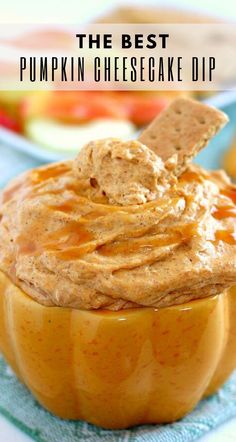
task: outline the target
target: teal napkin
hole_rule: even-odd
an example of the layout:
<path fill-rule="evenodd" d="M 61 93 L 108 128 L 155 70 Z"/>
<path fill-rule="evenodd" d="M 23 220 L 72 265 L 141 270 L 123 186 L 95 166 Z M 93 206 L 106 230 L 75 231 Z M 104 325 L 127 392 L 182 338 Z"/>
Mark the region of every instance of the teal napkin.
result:
<path fill-rule="evenodd" d="M 81 441 L 92 442 L 189 442 L 196 440 L 209 431 L 232 417 L 236 416 L 236 372 L 231 378 L 217 393 L 211 397 L 200 402 L 193 412 L 181 420 L 175 423 L 167 425 L 140 426 L 129 430 L 113 431 L 104 430 L 80 421 L 64 421 L 55 417 L 43 409 L 24 386 L 20 384 L 13 373 L 0 356 L 0 413 L 12 422 L 18 427 L 38 442 L 77 442 Z"/>

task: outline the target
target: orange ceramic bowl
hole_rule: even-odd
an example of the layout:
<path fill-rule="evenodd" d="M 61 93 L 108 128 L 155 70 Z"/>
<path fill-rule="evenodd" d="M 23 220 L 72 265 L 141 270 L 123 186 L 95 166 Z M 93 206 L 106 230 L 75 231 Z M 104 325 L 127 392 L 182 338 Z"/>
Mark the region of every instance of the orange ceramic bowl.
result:
<path fill-rule="evenodd" d="M 236 313 L 236 290 L 181 305 L 161 309 L 143 308 L 115 312 L 101 311 L 82 311 L 74 309 L 42 306 L 27 296 L 0 273 L 0 347 L 3 354 L 21 381 L 26 385 L 41 404 L 55 415 L 69 419 L 80 419 L 107 428 L 118 429 L 140 424 L 173 422 L 192 410 L 201 398 L 212 393 L 225 381 L 236 365 L 236 323 L 233 319 Z"/>

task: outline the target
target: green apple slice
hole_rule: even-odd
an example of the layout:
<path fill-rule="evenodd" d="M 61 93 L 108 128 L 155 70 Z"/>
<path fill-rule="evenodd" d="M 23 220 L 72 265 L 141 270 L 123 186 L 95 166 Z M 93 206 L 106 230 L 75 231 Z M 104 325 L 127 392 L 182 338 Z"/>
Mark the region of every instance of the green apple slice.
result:
<path fill-rule="evenodd" d="M 110 137 L 115 137 L 123 139 L 127 139 L 135 133 L 135 126 L 127 120 L 103 119 L 98 119 L 88 123 L 79 125 L 70 125 L 57 122 L 53 120 L 44 119 L 40 118 L 36 118 L 28 121 L 25 127 L 26 136 L 35 143 L 45 148 L 60 152 L 66 152 L 79 151 L 84 145 L 90 141 Z"/>

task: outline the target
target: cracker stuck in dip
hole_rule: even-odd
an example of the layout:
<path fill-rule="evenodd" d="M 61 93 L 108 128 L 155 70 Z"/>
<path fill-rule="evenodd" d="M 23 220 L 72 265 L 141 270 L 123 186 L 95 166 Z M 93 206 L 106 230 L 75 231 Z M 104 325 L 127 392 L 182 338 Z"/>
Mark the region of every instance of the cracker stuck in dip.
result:
<path fill-rule="evenodd" d="M 161 307 L 178 304 L 218 293 L 236 283 L 236 235 L 235 230 L 236 204 L 236 189 L 223 172 L 208 172 L 191 163 L 192 159 L 227 121 L 226 116 L 218 110 L 187 99 L 178 99 L 147 128 L 137 141 L 123 141 L 116 139 L 95 140 L 86 145 L 75 159 L 32 170 L 12 181 L 2 194 L 1 203 L 0 244 L 0 268 L 11 280 L 39 303 L 83 309 L 104 309 L 117 310 L 132 307 Z"/>

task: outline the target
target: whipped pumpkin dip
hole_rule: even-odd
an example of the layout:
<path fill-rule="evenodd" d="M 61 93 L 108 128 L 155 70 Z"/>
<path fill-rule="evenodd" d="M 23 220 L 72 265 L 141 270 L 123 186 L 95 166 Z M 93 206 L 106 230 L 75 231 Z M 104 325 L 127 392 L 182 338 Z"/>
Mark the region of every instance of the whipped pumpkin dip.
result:
<path fill-rule="evenodd" d="M 185 99 L 178 99 L 136 140 L 124 142 L 118 139 L 108 139 L 91 142 L 83 148 L 75 159 L 28 171 L 10 183 L 1 194 L 0 251 L 0 270 L 9 277 L 11 281 L 39 303 L 49 306 L 59 306 L 90 310 L 95 309 L 119 310 L 134 307 L 165 307 L 220 293 L 236 283 L 236 249 L 235 216 L 236 189 L 222 171 L 208 172 L 191 163 L 193 157 L 227 121 L 225 115 L 213 108 Z"/>
<path fill-rule="evenodd" d="M 75 160 L 54 164 L 27 172 L 11 182 L 1 194 L 0 211 L 0 343 L 0 350 L 18 377 L 46 409 L 64 419 L 79 419 L 109 429 L 121 429 L 136 425 L 173 422 L 190 412 L 200 400 L 216 391 L 236 367 L 236 308 L 235 217 L 236 189 L 223 172 L 208 172 L 192 164 L 192 159 L 228 120 L 223 113 L 205 105 L 179 98 L 145 129 L 138 140 L 125 142 L 118 139 L 93 140 L 82 149 Z"/>

